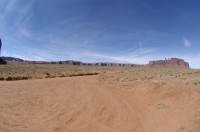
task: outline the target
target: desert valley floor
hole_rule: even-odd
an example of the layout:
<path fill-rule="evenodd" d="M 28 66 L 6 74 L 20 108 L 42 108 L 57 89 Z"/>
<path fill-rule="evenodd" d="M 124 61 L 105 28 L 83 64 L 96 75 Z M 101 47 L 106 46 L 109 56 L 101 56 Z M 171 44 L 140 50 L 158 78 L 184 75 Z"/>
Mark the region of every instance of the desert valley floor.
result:
<path fill-rule="evenodd" d="M 170 70 L 158 70 L 144 69 L 134 70 L 132 71 L 119 69 L 122 71 L 102 71 L 99 75 L 70 77 L 56 78 L 36 79 L 16 81 L 0 81 L 0 131 L 3 132 L 200 132 L 200 91 L 198 79 L 200 71 L 182 70 L 184 71 Z M 193 75 L 193 79 L 189 77 Z"/>

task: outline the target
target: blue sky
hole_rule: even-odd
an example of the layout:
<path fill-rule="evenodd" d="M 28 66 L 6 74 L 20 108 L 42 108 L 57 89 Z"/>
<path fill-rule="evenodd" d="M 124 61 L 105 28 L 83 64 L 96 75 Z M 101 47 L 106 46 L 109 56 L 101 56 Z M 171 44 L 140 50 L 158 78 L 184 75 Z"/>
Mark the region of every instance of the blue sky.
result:
<path fill-rule="evenodd" d="M 52 61 L 55 60 L 79 60 L 85 62 L 112 62 L 133 63 L 144 64 L 151 60 L 163 59 L 173 57 L 179 57 L 184 59 L 189 62 L 192 68 L 200 68 L 200 47 L 199 43 L 200 25 L 200 1 L 194 0 L 1 0 L 0 5 L 0 36 L 3 42 L 2 55 L 9 56 L 19 57 L 23 59 Z"/>

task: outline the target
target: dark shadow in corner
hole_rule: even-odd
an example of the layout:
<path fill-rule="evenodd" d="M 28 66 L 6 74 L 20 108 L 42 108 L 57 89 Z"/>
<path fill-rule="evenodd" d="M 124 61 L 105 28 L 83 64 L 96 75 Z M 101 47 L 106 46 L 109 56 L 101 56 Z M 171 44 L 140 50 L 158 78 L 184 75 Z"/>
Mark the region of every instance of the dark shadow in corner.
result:
<path fill-rule="evenodd" d="M 4 63 L 4 65 L 8 63 L 5 61 L 0 57 L 0 65 L 3 65 Z"/>

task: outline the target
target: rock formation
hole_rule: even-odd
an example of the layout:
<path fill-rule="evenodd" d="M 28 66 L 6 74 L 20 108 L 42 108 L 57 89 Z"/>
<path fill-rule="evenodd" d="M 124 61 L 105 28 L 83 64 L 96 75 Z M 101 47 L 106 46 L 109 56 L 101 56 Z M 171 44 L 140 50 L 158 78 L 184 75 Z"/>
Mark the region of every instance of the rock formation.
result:
<path fill-rule="evenodd" d="M 95 66 L 103 66 L 124 67 L 150 67 L 167 68 L 190 68 L 189 65 L 189 63 L 184 61 L 183 59 L 176 58 L 172 58 L 170 59 L 161 60 L 155 61 L 150 61 L 149 64 L 144 65 L 138 64 L 131 64 L 115 63 L 86 63 L 75 61 L 65 61 L 61 63 L 63 64 L 74 65 L 78 65 Z"/>
<path fill-rule="evenodd" d="M 173 58 L 169 59 L 155 61 L 150 61 L 148 65 L 146 66 L 151 67 L 159 67 L 164 68 L 162 67 L 171 68 L 189 68 L 189 63 L 184 61 L 183 59 L 176 58 Z"/>
<path fill-rule="evenodd" d="M 73 60 L 67 61 L 60 61 L 59 63 L 57 62 L 53 62 L 50 64 L 60 64 L 77 65 L 94 66 L 108 66 L 113 67 L 111 66 L 116 67 L 150 67 L 167 68 L 190 68 L 189 65 L 189 63 L 184 61 L 183 59 L 176 58 L 172 58 L 170 59 L 161 60 L 155 61 L 150 61 L 149 64 L 144 65 L 138 64 L 131 64 L 115 63 L 104 63 L 106 62 L 102 63 L 85 63 L 77 61 L 71 61 Z"/>
<path fill-rule="evenodd" d="M 4 60 L 9 61 L 13 61 L 24 62 L 34 64 L 62 64 L 69 65 L 86 66 L 101 66 L 118 67 L 150 67 L 167 68 L 190 68 L 189 65 L 189 63 L 184 61 L 183 59 L 175 58 L 168 59 L 162 60 L 153 61 L 149 61 L 149 63 L 145 65 L 143 64 L 133 64 L 115 63 L 109 63 L 105 62 L 97 63 L 86 63 L 78 61 L 69 60 L 65 61 L 54 61 L 50 62 L 44 61 L 26 61 L 18 58 L 8 57 L 3 57 Z"/>
<path fill-rule="evenodd" d="M 20 62 L 24 62 L 24 60 L 19 58 L 11 57 L 6 57 L 2 56 L 1 58 L 6 61 L 13 61 Z"/>
<path fill-rule="evenodd" d="M 7 64 L 6 61 L 4 61 L 0 56 L 0 65 L 5 64 Z"/>

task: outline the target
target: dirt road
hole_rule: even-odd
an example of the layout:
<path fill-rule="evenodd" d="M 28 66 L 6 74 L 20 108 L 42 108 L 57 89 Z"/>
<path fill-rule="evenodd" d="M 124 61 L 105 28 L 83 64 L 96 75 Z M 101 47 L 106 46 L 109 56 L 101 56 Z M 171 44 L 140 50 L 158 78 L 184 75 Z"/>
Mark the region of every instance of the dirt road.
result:
<path fill-rule="evenodd" d="M 79 77 L 36 80 L 21 81 L 5 82 L 0 82 L 0 132 L 5 132 L 9 131 L 14 132 L 90 132 L 180 132 L 200 132 L 200 94 L 194 90 L 178 87 L 171 88 L 163 86 L 154 82 L 150 81 L 145 82 L 136 88 L 125 88 L 106 84 L 98 81 L 97 76 L 89 76 L 87 77 Z M 142 85 L 146 85 L 146 88 L 142 88 Z"/>

